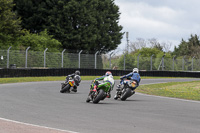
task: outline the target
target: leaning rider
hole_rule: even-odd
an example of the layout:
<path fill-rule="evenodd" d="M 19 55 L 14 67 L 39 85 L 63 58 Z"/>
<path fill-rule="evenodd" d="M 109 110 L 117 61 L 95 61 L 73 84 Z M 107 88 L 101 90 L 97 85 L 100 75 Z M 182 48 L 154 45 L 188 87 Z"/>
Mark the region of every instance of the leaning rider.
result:
<path fill-rule="evenodd" d="M 109 71 L 107 71 L 104 76 L 100 77 L 101 78 L 97 78 L 94 80 L 94 84 L 96 81 L 100 81 L 103 80 L 103 83 L 99 84 L 98 87 L 104 86 L 106 83 L 107 82 L 109 82 L 111 86 L 107 86 L 109 87 L 109 90 L 107 94 L 107 98 L 110 98 L 111 96 L 110 92 L 112 91 L 115 83 L 111 72 Z"/>
<path fill-rule="evenodd" d="M 130 80 L 133 80 L 137 82 L 135 83 L 137 83 L 135 88 L 137 88 L 138 87 L 141 80 L 138 68 L 134 68 L 133 70 L 134 71 L 124 76 L 120 77 L 120 84 L 116 87 L 118 87 L 117 91 L 118 90 L 123 88 L 123 84 L 124 78 L 130 78 Z M 133 91 L 133 95 L 135 92 L 136 91 Z"/>
<path fill-rule="evenodd" d="M 67 76 L 65 82 L 68 82 L 70 78 L 73 79 L 74 79 L 75 76 L 78 75 L 80 76 L 80 71 L 78 70 L 76 70 L 75 73 L 71 74 Z M 75 85 L 72 90 L 72 91 L 77 92 L 77 86 Z"/>

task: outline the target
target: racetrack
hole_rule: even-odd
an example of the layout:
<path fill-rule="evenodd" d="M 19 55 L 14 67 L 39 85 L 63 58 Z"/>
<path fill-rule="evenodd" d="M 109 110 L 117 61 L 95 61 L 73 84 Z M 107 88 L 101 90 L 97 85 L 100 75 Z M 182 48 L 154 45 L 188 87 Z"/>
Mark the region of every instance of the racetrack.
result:
<path fill-rule="evenodd" d="M 198 101 L 180 100 L 182 99 L 168 98 L 145 95 L 137 93 L 125 101 L 114 100 L 113 98 L 116 86 L 119 82 L 118 80 L 113 91 L 111 99 L 106 99 L 98 104 L 86 103 L 85 101 L 89 92 L 89 86 L 91 81 L 82 81 L 77 93 L 65 94 L 59 93 L 61 81 L 55 81 L 53 82 L 40 82 L 18 83 L 0 85 L 0 117 L 11 120 L 58 129 L 83 133 L 132 133 L 130 132 L 146 133 L 200 133 L 200 102 Z M 147 84 L 168 82 L 175 81 L 185 81 L 200 80 L 200 79 L 143 79 L 140 84 Z"/>

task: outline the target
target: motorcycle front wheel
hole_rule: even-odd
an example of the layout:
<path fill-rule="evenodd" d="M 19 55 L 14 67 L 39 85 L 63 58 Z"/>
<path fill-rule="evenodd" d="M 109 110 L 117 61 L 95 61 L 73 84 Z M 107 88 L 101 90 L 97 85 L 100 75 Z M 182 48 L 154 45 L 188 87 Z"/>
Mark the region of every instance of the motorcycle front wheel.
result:
<path fill-rule="evenodd" d="M 86 100 L 86 102 L 90 102 L 90 98 L 88 97 Z"/>
<path fill-rule="evenodd" d="M 68 84 L 60 90 L 60 93 L 64 93 L 68 91 L 69 91 L 70 87 L 70 85 Z"/>

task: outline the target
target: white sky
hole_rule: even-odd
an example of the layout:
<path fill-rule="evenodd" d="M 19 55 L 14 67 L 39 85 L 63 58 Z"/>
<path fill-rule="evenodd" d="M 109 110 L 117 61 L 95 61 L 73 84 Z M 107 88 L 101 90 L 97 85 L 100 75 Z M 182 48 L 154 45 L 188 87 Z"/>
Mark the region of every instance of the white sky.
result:
<path fill-rule="evenodd" d="M 174 46 L 178 46 L 183 38 L 184 40 L 188 40 L 191 34 L 195 34 L 200 35 L 200 19 L 199 15 L 200 11 L 200 0 L 115 0 L 115 4 L 119 6 L 119 10 L 121 14 L 120 17 L 119 24 L 123 26 L 122 32 L 129 32 L 129 41 L 132 42 L 136 41 L 136 38 L 140 38 L 147 39 L 156 38 L 160 43 L 165 42 L 171 42 L 172 44 L 170 51 L 174 51 Z M 126 34 L 124 34 L 122 41 L 118 48 L 122 50 L 125 49 L 127 43 L 126 40 Z"/>

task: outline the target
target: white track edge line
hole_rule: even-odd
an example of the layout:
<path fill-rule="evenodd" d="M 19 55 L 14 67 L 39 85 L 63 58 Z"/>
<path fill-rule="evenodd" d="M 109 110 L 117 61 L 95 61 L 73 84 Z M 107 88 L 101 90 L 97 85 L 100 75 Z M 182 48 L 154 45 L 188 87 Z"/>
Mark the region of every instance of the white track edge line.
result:
<path fill-rule="evenodd" d="M 54 128 L 43 126 L 31 124 L 18 121 L 8 119 L 4 118 L 1 118 L 0 116 L 0 120 L 2 120 L 15 123 L 19 124 L 23 124 L 24 125 L 36 127 L 48 129 L 60 131 L 64 132 L 75 133 L 79 133 L 77 132 L 67 130 L 65 130 Z"/>

